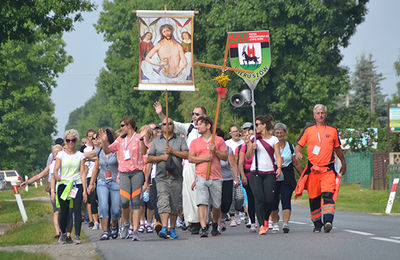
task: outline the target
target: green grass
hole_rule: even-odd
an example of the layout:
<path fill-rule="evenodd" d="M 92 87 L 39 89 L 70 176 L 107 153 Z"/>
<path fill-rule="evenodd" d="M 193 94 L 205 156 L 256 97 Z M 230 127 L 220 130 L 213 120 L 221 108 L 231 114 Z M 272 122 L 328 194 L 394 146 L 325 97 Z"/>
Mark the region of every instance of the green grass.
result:
<path fill-rule="evenodd" d="M 0 223 L 11 223 L 15 222 L 22 221 L 22 219 L 17 203 L 14 201 L 0 201 Z M 31 218 L 33 219 L 37 217 L 42 217 L 47 216 L 52 213 L 52 206 L 50 202 L 32 201 L 24 201 L 25 208 L 28 218 L 28 222 Z"/>
<path fill-rule="evenodd" d="M 372 190 L 361 188 L 359 184 L 341 184 L 338 198 L 336 202 L 336 210 L 346 211 L 350 211 L 368 213 L 384 213 L 386 208 L 387 200 L 388 202 L 389 190 Z M 396 198 L 394 201 L 391 213 L 400 213 L 400 200 Z M 300 196 L 299 204 L 306 205 L 308 206 L 308 195 L 306 190 L 301 198 Z"/>
<path fill-rule="evenodd" d="M 41 253 L 27 253 L 20 251 L 0 251 L 0 260 L 7 260 L 11 259 L 16 260 L 48 260 L 52 259 L 51 257 L 45 254 Z"/>
<path fill-rule="evenodd" d="M 54 238 L 55 233 L 53 225 L 51 216 L 47 216 L 43 217 L 35 217 L 30 219 L 27 223 L 20 225 L 15 226 L 8 232 L 4 235 L 0 237 L 0 246 L 28 245 L 45 244 L 50 244 L 56 242 Z"/>
<path fill-rule="evenodd" d="M 38 188 L 35 188 L 35 187 L 31 185 L 28 192 L 25 191 L 25 189 L 18 188 L 21 195 L 22 199 L 28 198 L 39 197 L 49 196 L 49 194 L 45 191 L 45 187 L 39 185 Z M 0 201 L 6 200 L 15 199 L 15 196 L 13 191 L 12 189 L 10 190 L 4 190 L 0 191 Z"/>

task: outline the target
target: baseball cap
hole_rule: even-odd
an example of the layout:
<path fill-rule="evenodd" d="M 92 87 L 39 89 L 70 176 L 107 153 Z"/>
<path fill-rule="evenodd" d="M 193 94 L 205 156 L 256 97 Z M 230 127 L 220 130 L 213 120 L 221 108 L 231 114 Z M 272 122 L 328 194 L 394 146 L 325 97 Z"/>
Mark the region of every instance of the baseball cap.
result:
<path fill-rule="evenodd" d="M 64 142 L 63 138 L 58 138 L 55 140 L 55 144 L 57 144 L 62 145 Z"/>
<path fill-rule="evenodd" d="M 253 127 L 252 123 L 248 122 L 246 122 L 241 126 L 242 130 L 247 129 L 249 129 Z"/>

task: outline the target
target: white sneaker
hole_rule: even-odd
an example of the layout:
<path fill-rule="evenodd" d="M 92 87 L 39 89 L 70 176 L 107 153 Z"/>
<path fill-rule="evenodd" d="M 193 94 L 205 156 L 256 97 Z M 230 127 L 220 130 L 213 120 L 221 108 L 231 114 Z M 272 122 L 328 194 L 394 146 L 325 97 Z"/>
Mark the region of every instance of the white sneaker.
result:
<path fill-rule="evenodd" d="M 237 221 L 236 223 L 235 219 L 234 219 L 230 221 L 230 227 L 236 227 L 237 225 Z"/>
<path fill-rule="evenodd" d="M 272 233 L 279 233 L 280 229 L 278 223 L 275 223 L 273 224 Z"/>
<path fill-rule="evenodd" d="M 241 219 L 240 215 L 235 215 L 235 220 L 237 225 L 240 225 L 241 223 Z"/>
<path fill-rule="evenodd" d="M 178 228 L 182 226 L 183 224 L 181 219 L 178 215 L 176 222 L 176 227 Z"/>
<path fill-rule="evenodd" d="M 250 218 L 248 218 L 246 223 L 246 227 L 249 228 L 251 227 L 251 222 Z"/>
<path fill-rule="evenodd" d="M 251 224 L 250 229 L 249 231 L 252 232 L 256 232 L 257 230 L 257 228 L 255 224 Z"/>
<path fill-rule="evenodd" d="M 273 221 L 269 220 L 268 223 L 268 228 L 271 229 L 273 228 Z"/>
<path fill-rule="evenodd" d="M 93 228 L 91 229 L 95 230 L 98 230 L 99 228 L 99 222 L 95 222 Z"/>

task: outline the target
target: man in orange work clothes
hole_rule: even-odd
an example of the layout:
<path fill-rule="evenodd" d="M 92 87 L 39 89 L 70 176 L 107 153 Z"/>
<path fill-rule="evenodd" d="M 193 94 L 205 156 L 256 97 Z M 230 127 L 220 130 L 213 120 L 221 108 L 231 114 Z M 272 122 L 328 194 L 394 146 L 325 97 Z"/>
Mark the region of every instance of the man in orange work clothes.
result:
<path fill-rule="evenodd" d="M 295 155 L 297 160 L 302 160 L 302 149 L 307 143 L 307 156 L 308 160 L 307 165 L 302 174 L 295 190 L 295 198 L 302 195 L 304 188 L 309 192 L 311 217 L 314 224 L 314 228 L 313 232 L 320 232 L 323 225 L 325 234 L 331 231 L 335 210 L 335 203 L 339 189 L 340 179 L 340 175 L 336 173 L 334 166 L 335 152 L 341 161 L 342 165 L 340 172 L 343 176 L 346 171 L 346 163 L 340 143 L 338 131 L 335 127 L 331 126 L 326 123 L 327 113 L 327 107 L 318 103 L 313 110 L 316 123 L 305 127 L 298 140 L 295 150 Z M 321 212 L 323 215 L 323 223 L 321 217 Z M 322 213 L 321 210 L 321 199 L 322 201 Z"/>

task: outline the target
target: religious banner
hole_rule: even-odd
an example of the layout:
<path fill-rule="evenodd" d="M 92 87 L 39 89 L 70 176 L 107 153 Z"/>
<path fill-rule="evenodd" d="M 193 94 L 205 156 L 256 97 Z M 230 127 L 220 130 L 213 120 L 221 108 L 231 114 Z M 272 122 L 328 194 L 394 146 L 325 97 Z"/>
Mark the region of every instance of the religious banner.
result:
<path fill-rule="evenodd" d="M 269 36 L 269 30 L 263 31 L 237 32 L 228 32 L 230 53 L 230 63 L 233 68 L 240 68 L 253 71 L 252 73 L 234 72 L 244 80 L 249 87 L 254 90 L 260 80 L 269 70 L 271 63 L 270 45 Z"/>
<path fill-rule="evenodd" d="M 160 90 L 183 91 L 195 91 L 194 81 L 193 58 L 193 33 L 194 11 L 155 11 L 137 10 L 136 15 L 138 16 L 139 30 L 139 39 L 140 43 L 139 48 L 139 90 Z"/>

